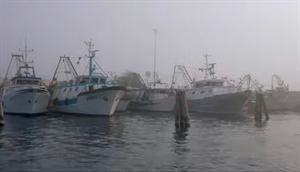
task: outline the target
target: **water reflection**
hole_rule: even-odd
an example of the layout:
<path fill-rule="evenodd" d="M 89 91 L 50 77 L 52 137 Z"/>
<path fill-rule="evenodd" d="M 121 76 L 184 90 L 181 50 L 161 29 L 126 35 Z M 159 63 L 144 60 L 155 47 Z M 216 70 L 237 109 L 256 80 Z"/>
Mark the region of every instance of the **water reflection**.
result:
<path fill-rule="evenodd" d="M 0 129 L 0 168 L 12 171 L 21 171 L 25 169 L 29 171 L 129 171 L 220 171 L 278 171 L 282 169 L 297 170 L 299 165 L 298 150 L 297 142 L 299 137 L 299 130 L 297 130 L 299 118 L 299 114 L 282 116 L 278 115 L 271 116 L 270 121 L 255 122 L 253 118 L 243 117 L 231 118 L 195 115 L 190 115 L 191 128 L 187 129 L 174 130 L 174 114 L 162 114 L 158 113 L 146 114 L 134 114 L 126 113 L 116 115 L 109 118 L 65 115 L 56 114 L 39 117 L 26 118 L 18 116 L 6 116 L 6 125 Z"/>
<path fill-rule="evenodd" d="M 176 130 L 173 135 L 174 139 L 174 143 L 176 143 L 172 146 L 174 146 L 174 152 L 178 155 L 182 155 L 189 151 L 189 149 L 188 149 L 186 144 L 187 144 L 188 129 L 176 129 Z"/>
<path fill-rule="evenodd" d="M 174 133 L 173 134 L 174 141 L 173 148 L 173 152 L 176 154 L 173 159 L 172 168 L 173 169 L 177 171 L 189 171 L 191 170 L 191 166 L 186 162 L 190 161 L 188 159 L 190 151 L 191 152 L 188 146 L 188 142 L 189 130 L 187 129 L 176 129 Z"/>
<path fill-rule="evenodd" d="M 256 122 L 254 123 L 257 128 L 265 128 L 267 126 L 268 120 L 264 119 L 265 120 L 253 120 Z"/>
<path fill-rule="evenodd" d="M 186 129 L 176 129 L 174 133 L 173 134 L 175 143 L 181 144 L 185 143 L 186 140 L 188 135 L 188 128 L 184 128 Z"/>

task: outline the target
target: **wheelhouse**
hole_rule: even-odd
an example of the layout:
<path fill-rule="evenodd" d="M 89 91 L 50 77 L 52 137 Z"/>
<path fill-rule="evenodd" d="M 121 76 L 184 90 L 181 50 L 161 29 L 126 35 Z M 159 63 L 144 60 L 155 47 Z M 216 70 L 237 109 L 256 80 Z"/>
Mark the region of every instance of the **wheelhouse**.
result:
<path fill-rule="evenodd" d="M 76 84 L 87 84 L 91 83 L 94 84 L 105 84 L 107 80 L 107 77 L 103 76 L 97 76 L 91 75 L 93 76 L 84 75 L 82 76 L 80 76 L 76 78 L 75 83 Z"/>
<path fill-rule="evenodd" d="M 60 86 L 70 85 L 74 85 L 91 84 L 106 84 L 107 82 L 107 77 L 103 76 L 95 76 L 81 75 L 83 76 L 79 76 L 75 78 L 75 80 L 64 81 L 60 83 Z"/>
<path fill-rule="evenodd" d="M 193 88 L 197 88 L 210 87 L 220 87 L 224 86 L 224 80 L 219 80 L 213 79 L 215 80 L 206 80 L 198 81 L 193 84 Z"/>
<path fill-rule="evenodd" d="M 22 85 L 41 85 L 41 78 L 35 77 L 14 77 L 13 79 L 12 77 L 12 82 L 13 84 Z"/>

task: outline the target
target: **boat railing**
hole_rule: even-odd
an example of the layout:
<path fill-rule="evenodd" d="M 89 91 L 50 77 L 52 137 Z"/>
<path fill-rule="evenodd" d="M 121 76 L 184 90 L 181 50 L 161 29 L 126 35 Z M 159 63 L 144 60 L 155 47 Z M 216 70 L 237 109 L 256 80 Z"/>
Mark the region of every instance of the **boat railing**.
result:
<path fill-rule="evenodd" d="M 246 91 L 247 90 L 242 88 L 236 87 L 227 87 L 229 88 L 224 88 L 220 90 L 216 91 L 214 91 L 214 95 L 218 95 L 229 94 L 237 93 Z"/>

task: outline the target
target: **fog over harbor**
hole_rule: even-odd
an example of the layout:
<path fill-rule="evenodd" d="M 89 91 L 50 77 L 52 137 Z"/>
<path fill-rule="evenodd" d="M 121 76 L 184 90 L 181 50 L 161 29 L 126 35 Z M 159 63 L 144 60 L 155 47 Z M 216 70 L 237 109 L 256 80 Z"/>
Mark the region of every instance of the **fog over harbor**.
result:
<path fill-rule="evenodd" d="M 183 64 L 189 67 L 197 68 L 202 66 L 204 62 L 203 54 L 211 54 L 210 61 L 217 63 L 216 72 L 218 77 L 227 76 L 236 80 L 246 74 L 250 74 L 266 87 L 270 87 L 272 74 L 277 74 L 289 85 L 291 90 L 299 90 L 299 1 L 265 1 L 261 2 L 253 1 L 177 1 L 148 1 L 144 2 L 132 1 L 117 1 L 113 2 L 97 1 L 14 1 L 0 0 L 0 76 L 3 78 L 12 53 L 18 53 L 18 48 L 23 48 L 26 36 L 29 49 L 33 47 L 34 51 L 28 55 L 34 60 L 37 74 L 45 79 L 51 79 L 60 56 L 65 54 L 74 57 L 82 56 L 87 53 L 83 42 L 92 38 L 95 46 L 99 51 L 97 60 L 105 71 L 113 71 L 117 73 L 121 73 L 127 70 L 134 71 L 144 75 L 145 71 L 153 71 L 153 60 L 154 36 L 153 29 L 157 27 L 157 71 L 164 82 L 171 82 L 174 64 Z M 203 78 L 203 74 L 190 68 L 191 75 L 197 79 Z M 78 68 L 81 74 L 86 65 L 82 65 Z"/>

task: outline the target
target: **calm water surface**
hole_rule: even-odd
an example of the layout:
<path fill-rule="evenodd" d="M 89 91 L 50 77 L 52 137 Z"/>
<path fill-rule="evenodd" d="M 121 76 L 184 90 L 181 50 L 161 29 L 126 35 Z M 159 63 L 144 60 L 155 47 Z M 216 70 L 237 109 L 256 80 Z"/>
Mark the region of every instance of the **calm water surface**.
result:
<path fill-rule="evenodd" d="M 225 118 L 204 116 L 190 113 L 191 125 L 188 131 L 175 131 L 173 114 L 155 113 L 146 113 L 142 112 L 134 113 L 118 113 L 110 118 L 102 117 L 88 117 L 53 114 L 36 117 L 30 117 L 5 115 L 6 125 L 0 129 L 0 171 L 104 171 L 213 171 L 299 171 L 300 154 L 299 131 L 299 113 L 290 113 L 270 114 L 271 119 L 266 123 L 255 123 L 251 117 Z"/>

